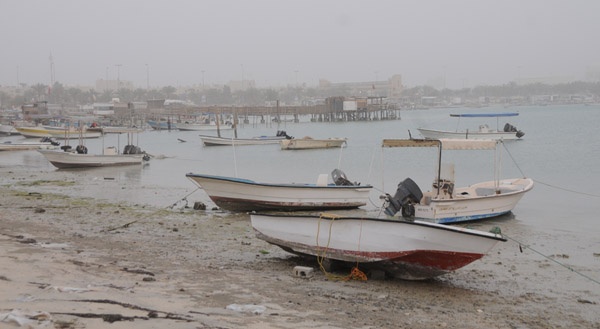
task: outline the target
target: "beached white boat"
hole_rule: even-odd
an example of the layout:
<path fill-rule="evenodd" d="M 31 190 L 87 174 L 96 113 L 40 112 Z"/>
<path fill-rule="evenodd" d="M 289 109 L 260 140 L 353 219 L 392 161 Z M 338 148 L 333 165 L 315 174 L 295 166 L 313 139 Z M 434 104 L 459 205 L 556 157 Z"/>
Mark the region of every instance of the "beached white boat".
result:
<path fill-rule="evenodd" d="M 60 143 L 55 141 L 47 137 L 45 137 L 38 141 L 23 141 L 19 142 L 7 141 L 0 143 L 0 151 L 12 151 L 25 150 L 48 149 L 55 149 L 59 147 Z"/>
<path fill-rule="evenodd" d="M 280 140 L 281 150 L 295 150 L 312 149 L 335 148 L 339 148 L 344 146 L 347 142 L 347 138 L 337 138 L 319 139 L 315 139 L 309 137 L 305 137 L 301 138 Z"/>
<path fill-rule="evenodd" d="M 453 165 L 442 166 L 442 150 L 496 150 L 496 145 L 502 141 L 490 140 L 458 140 L 454 139 L 432 140 L 398 139 L 386 139 L 381 146 L 386 147 L 439 147 L 437 172 L 431 191 L 423 192 L 412 179 L 408 178 L 401 182 L 398 186 L 394 196 L 386 195 L 386 199 L 389 203 L 385 211 L 386 215 L 393 216 L 400 211 L 403 217 L 424 219 L 438 223 L 454 223 L 489 218 L 505 214 L 511 212 L 525 193 L 533 189 L 534 181 L 529 178 L 497 179 L 463 187 L 454 187 L 454 169 Z"/>
<path fill-rule="evenodd" d="M 87 147 L 81 144 L 74 149 L 67 145 L 61 147 L 62 151 L 38 150 L 51 164 L 58 168 L 78 168 L 101 167 L 113 166 L 140 165 L 145 161 L 149 160 L 151 157 L 138 146 L 133 145 L 133 134 L 140 131 L 137 129 L 122 128 L 121 132 L 127 132 L 128 143 L 124 148 L 122 153 L 118 152 L 117 148 L 113 146 L 104 148 L 101 154 L 88 154 Z"/>
<path fill-rule="evenodd" d="M 372 189 L 372 185 L 361 185 L 348 181 L 344 173 L 337 169 L 332 172 L 333 183 L 328 183 L 328 175 L 324 174 L 320 175 L 316 184 L 286 183 L 282 184 L 268 183 L 261 183 L 246 179 L 189 173 L 185 176 L 202 188 L 216 205 L 227 210 L 239 212 L 267 210 L 297 211 L 301 210 L 348 209 L 361 207 L 367 204 L 370 192 Z"/>
<path fill-rule="evenodd" d="M 223 137 L 203 135 L 199 135 L 205 147 L 206 146 L 229 146 L 250 145 L 279 144 L 281 140 L 292 138 L 287 135 L 285 131 L 277 131 L 277 134 L 274 136 L 260 136 L 248 138 Z"/>
<path fill-rule="evenodd" d="M 45 150 L 37 150 L 53 165 L 58 168 L 78 168 L 99 167 L 112 166 L 135 165 L 141 165 L 147 155 L 143 154 L 117 154 L 115 150 L 113 155 L 108 150 L 103 154 L 98 155 L 73 152 L 69 152 Z"/>
<path fill-rule="evenodd" d="M 313 256 L 321 260 L 337 261 L 364 269 L 380 270 L 393 277 L 410 280 L 428 279 L 451 272 L 467 265 L 484 256 L 500 241 L 507 241 L 500 235 L 457 227 L 419 221 L 407 221 L 403 220 L 360 217 L 347 217 L 324 214 L 319 215 L 265 214 L 250 213 L 251 223 L 258 238 L 294 254 Z"/>
<path fill-rule="evenodd" d="M 56 127 L 40 126 L 30 127 L 24 126 L 22 127 L 16 127 L 17 131 L 22 135 L 29 138 L 37 138 L 50 137 L 58 139 L 88 138 L 98 138 L 102 136 L 102 132 L 98 131 L 87 131 L 87 129 L 67 128 Z"/>
<path fill-rule="evenodd" d="M 481 124 L 477 130 L 449 131 L 421 128 L 418 129 L 422 136 L 426 139 L 491 139 L 514 140 L 522 138 L 525 134 L 512 125 L 508 123 L 505 124 L 503 130 L 500 130 L 497 121 L 497 129 L 490 128 L 487 124 Z M 451 117 L 466 118 L 486 118 L 495 117 L 498 121 L 500 117 L 506 117 L 517 116 L 519 113 L 486 113 L 484 114 L 450 114 Z"/>

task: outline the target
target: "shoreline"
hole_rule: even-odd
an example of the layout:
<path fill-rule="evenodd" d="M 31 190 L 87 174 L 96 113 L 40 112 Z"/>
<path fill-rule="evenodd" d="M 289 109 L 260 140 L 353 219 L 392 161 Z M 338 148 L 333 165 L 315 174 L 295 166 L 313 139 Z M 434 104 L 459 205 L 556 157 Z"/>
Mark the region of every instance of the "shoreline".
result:
<path fill-rule="evenodd" d="M 6 315 L 17 310 L 27 313 L 43 312 L 34 323 L 34 328 L 104 328 L 112 320 L 111 328 L 398 328 L 600 328 L 600 295 L 598 286 L 526 250 L 521 252 L 515 243 L 503 243 L 482 259 L 452 273 L 429 281 L 412 281 L 372 279 L 365 281 L 329 281 L 315 263 L 290 254 L 255 237 L 247 215 L 213 211 L 195 211 L 190 208 L 171 210 L 144 205 L 132 205 L 93 198 L 68 197 L 61 189 L 82 189 L 77 180 L 61 186 L 64 177 L 53 172 L 27 174 L 4 170 L 0 189 L 0 314 Z M 523 240 L 529 233 L 508 219 L 504 223 L 516 238 Z M 315 271 L 311 278 L 299 278 L 292 273 L 295 266 L 312 266 Z M 576 267 L 580 271 L 590 274 L 589 269 Z"/>

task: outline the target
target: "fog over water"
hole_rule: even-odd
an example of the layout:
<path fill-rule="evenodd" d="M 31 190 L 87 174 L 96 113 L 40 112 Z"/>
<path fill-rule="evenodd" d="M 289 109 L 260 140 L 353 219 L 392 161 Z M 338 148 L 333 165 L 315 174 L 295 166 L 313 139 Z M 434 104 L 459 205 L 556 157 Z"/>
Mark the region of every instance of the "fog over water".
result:
<path fill-rule="evenodd" d="M 189 0 L 152 1 L 139 0 L 68 1 L 25 0 L 19 1 L 1 0 L 0 38 L 3 50 L 0 63 L 0 85 L 51 83 L 51 55 L 55 81 L 68 85 L 93 85 L 97 79 L 132 81 L 137 88 L 200 84 L 221 85 L 233 80 L 254 80 L 258 88 L 299 84 L 316 87 L 320 78 L 336 82 L 383 80 L 400 73 L 406 86 L 414 86 L 436 82 L 450 88 L 471 87 L 482 84 L 502 84 L 525 78 L 553 77 L 569 80 L 584 80 L 590 68 L 600 67 L 600 45 L 596 40 L 600 26 L 600 2 L 584 0 L 563 1 L 547 0 L 517 1 L 436 0 L 414 1 L 383 0 L 379 1 L 335 0 L 326 1 L 228 0 L 193 1 Z"/>

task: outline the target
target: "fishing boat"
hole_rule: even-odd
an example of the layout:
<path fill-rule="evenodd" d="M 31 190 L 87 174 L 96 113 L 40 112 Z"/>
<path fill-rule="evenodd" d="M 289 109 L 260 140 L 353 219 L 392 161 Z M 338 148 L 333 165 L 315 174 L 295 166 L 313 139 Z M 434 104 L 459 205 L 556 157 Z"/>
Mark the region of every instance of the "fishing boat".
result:
<path fill-rule="evenodd" d="M 425 139 L 491 139 L 514 140 L 520 139 L 526 134 L 507 122 L 502 130 L 499 129 L 499 118 L 504 117 L 509 117 L 518 116 L 518 113 L 491 113 L 471 114 L 450 114 L 451 117 L 464 118 L 496 118 L 497 122 L 497 129 L 491 128 L 486 124 L 481 124 L 477 130 L 449 131 L 422 128 L 418 128 L 418 130 Z"/>
<path fill-rule="evenodd" d="M 169 119 L 162 119 L 158 120 L 148 120 L 147 122 L 150 127 L 155 130 L 177 130 L 178 128 L 176 124 L 174 123 Z"/>
<path fill-rule="evenodd" d="M 82 138 L 98 138 L 102 136 L 102 132 L 98 131 L 89 131 L 84 127 L 79 128 L 71 127 L 58 127 L 42 126 L 38 126 L 30 127 L 25 126 L 21 127 L 17 127 L 15 128 L 19 133 L 25 137 L 30 138 L 38 138 L 49 137 L 59 139 Z"/>
<path fill-rule="evenodd" d="M 342 147 L 347 144 L 347 139 L 345 138 L 314 139 L 310 137 L 302 137 L 304 138 L 286 139 L 280 141 L 280 145 L 282 150 L 296 150 L 313 149 L 334 148 L 338 148 Z"/>
<path fill-rule="evenodd" d="M 74 149 L 67 145 L 61 147 L 62 151 L 42 150 L 38 150 L 51 164 L 60 169 L 67 168 L 79 168 L 102 167 L 113 166 L 140 165 L 145 161 L 149 161 L 150 157 L 146 152 L 142 151 L 140 147 L 133 145 L 133 133 L 140 130 L 135 130 L 123 129 L 122 132 L 128 134 L 128 142 L 125 146 L 122 153 L 119 153 L 117 148 L 113 146 L 103 148 L 102 154 L 88 154 L 88 148 L 81 143 Z"/>
<path fill-rule="evenodd" d="M 37 141 L 24 141 L 20 142 L 6 141 L 0 144 L 0 151 L 13 151 L 25 150 L 48 149 L 55 149 L 59 147 L 60 143 L 55 141 L 49 137 L 45 137 Z"/>
<path fill-rule="evenodd" d="M 229 130 L 233 129 L 233 125 L 222 124 L 224 125 L 217 125 L 214 121 L 210 123 L 185 122 L 179 122 L 176 124 L 177 128 L 181 131 L 215 131 L 219 129 L 222 130 Z"/>
<path fill-rule="evenodd" d="M 9 124 L 0 124 L 0 135 L 6 135 L 10 136 L 11 135 L 16 135 L 20 134 L 19 132 L 13 125 Z"/>
<path fill-rule="evenodd" d="M 341 170 L 335 169 L 331 174 L 333 183 L 329 183 L 327 174 L 320 174 L 316 183 L 308 183 L 304 184 L 296 183 L 262 183 L 247 179 L 189 173 L 185 176 L 206 191 L 209 197 L 215 204 L 223 209 L 235 212 L 241 212 L 267 210 L 296 211 L 302 210 L 347 209 L 357 208 L 366 205 L 372 185 L 361 185 L 355 182 L 350 182 Z"/>
<path fill-rule="evenodd" d="M 349 217 L 326 214 L 316 215 L 270 214 L 250 213 L 251 224 L 258 238 L 294 254 L 316 257 L 321 261 L 326 260 L 363 268 L 382 271 L 391 277 L 409 280 L 420 280 L 433 278 L 459 269 L 483 257 L 500 241 L 506 241 L 501 235 L 469 229 L 426 222 L 363 217 Z"/>
<path fill-rule="evenodd" d="M 464 187 L 454 187 L 454 164 L 442 164 L 442 150 L 493 150 L 497 153 L 497 145 L 503 141 L 495 140 L 463 140 L 449 139 L 435 140 L 413 139 L 384 139 L 382 145 L 384 147 L 401 147 L 405 148 L 424 147 L 438 147 L 437 173 L 430 191 L 422 192 L 418 185 L 409 177 L 399 184 L 394 196 L 387 194 L 383 198 L 389 203 L 384 212 L 389 216 L 393 216 L 401 211 L 402 217 L 422 219 L 439 223 L 453 223 L 483 219 L 502 215 L 511 212 L 525 193 L 531 190 L 534 184 L 533 180 L 529 178 L 500 179 L 500 172 L 494 172 L 495 179 Z M 500 158 L 495 155 L 496 159 Z"/>
<path fill-rule="evenodd" d="M 204 146 L 230 146 L 253 145 L 278 144 L 283 140 L 288 139 L 294 138 L 288 135 L 284 130 L 278 130 L 275 136 L 259 136 L 248 138 L 227 137 L 200 135 L 202 141 Z"/>

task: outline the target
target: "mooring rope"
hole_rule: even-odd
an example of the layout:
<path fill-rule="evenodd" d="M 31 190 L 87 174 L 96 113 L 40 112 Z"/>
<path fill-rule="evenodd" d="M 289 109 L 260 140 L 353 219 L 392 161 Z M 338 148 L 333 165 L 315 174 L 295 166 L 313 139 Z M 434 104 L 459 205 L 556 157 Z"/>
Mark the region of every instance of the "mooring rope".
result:
<path fill-rule="evenodd" d="M 512 241 L 517 243 L 521 252 L 522 252 L 524 248 L 528 249 L 545 258 L 571 271 L 599 285 L 600 285 L 600 281 L 590 277 L 576 270 L 571 267 L 556 260 L 551 257 L 546 255 L 515 239 L 502 233 L 500 233 L 500 229 L 496 227 L 495 229 L 491 231 L 492 233 L 499 234 L 508 239 Z"/>
<path fill-rule="evenodd" d="M 331 241 L 332 227 L 335 220 L 341 216 L 332 214 L 320 213 L 317 228 L 316 240 L 317 252 L 317 263 L 319 264 L 320 269 L 328 279 L 335 281 L 340 281 L 357 280 L 366 281 L 367 277 L 358 267 L 358 261 L 355 267 L 353 267 L 349 275 L 344 276 L 340 275 L 336 275 L 327 271 L 323 262 L 326 258 L 327 250 L 329 249 L 329 245 Z M 325 247 L 323 248 L 319 246 L 319 238 L 321 221 L 324 217 L 330 219 L 327 243 Z M 320 254 L 318 251 L 323 251 Z M 362 225 L 361 227 L 361 233 L 362 231 Z M 360 245 L 360 238 L 359 243 Z"/>
<path fill-rule="evenodd" d="M 185 196 L 181 199 L 178 200 L 171 205 L 166 208 L 172 209 L 178 204 L 181 202 L 185 201 L 185 204 L 183 208 L 185 208 L 188 204 L 188 202 L 187 197 L 194 193 L 201 188 L 197 187 L 195 190 Z"/>
<path fill-rule="evenodd" d="M 583 195 L 600 198 L 600 195 L 577 191 L 554 185 L 540 181 L 536 179 L 535 178 L 535 183 L 538 183 L 549 187 L 554 188 L 568 192 Z M 527 177 L 526 176 L 519 166 L 510 152 L 506 146 L 506 144 L 502 143 L 502 144 L 515 165 L 523 177 Z"/>

